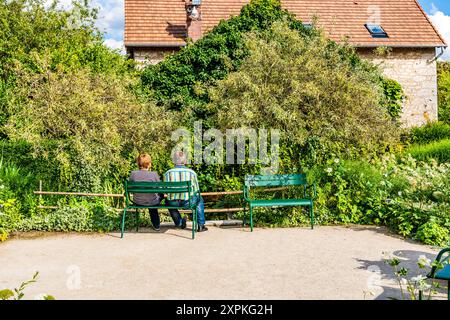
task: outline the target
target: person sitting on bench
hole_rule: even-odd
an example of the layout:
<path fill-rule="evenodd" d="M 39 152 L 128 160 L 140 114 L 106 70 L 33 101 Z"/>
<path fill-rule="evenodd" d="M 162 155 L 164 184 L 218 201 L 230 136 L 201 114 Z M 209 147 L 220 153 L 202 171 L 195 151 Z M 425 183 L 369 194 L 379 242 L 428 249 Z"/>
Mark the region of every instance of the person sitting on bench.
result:
<path fill-rule="evenodd" d="M 151 172 L 151 159 L 150 155 L 146 154 L 140 154 L 137 158 L 137 163 L 140 170 L 132 171 L 130 176 L 129 181 L 136 182 L 159 182 L 160 178 L 157 172 Z M 133 195 L 133 201 L 136 205 L 149 206 L 158 206 L 163 198 L 163 195 L 154 194 L 146 193 L 137 193 Z M 160 218 L 157 209 L 149 209 L 152 224 L 155 231 L 160 231 Z"/>
<path fill-rule="evenodd" d="M 173 162 L 176 167 L 165 172 L 164 180 L 166 182 L 191 181 L 193 190 L 191 191 L 195 194 L 199 190 L 199 186 L 196 173 L 192 170 L 186 167 L 187 162 L 187 158 L 183 151 L 179 151 L 174 154 Z M 197 204 L 197 212 L 198 232 L 207 231 L 207 227 L 205 226 L 204 203 L 203 198 L 199 195 L 191 198 L 190 200 Z M 183 207 L 187 206 L 189 203 L 189 193 L 182 193 L 178 194 L 167 194 L 166 205 L 170 206 Z M 179 226 L 185 229 L 186 223 L 186 219 L 182 217 L 177 209 L 168 209 L 176 226 Z"/>

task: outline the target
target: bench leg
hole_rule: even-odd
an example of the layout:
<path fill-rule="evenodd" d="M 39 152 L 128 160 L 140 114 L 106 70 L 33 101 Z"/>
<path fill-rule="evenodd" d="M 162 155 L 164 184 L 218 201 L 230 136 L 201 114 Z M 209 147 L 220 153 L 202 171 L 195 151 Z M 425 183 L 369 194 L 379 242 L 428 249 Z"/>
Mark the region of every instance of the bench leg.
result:
<path fill-rule="evenodd" d="M 192 212 L 192 239 L 195 239 L 195 234 L 197 226 L 197 209 L 194 209 Z"/>
<path fill-rule="evenodd" d="M 253 232 L 253 210 L 252 206 L 249 207 L 250 219 L 250 224 L 251 232 Z"/>
<path fill-rule="evenodd" d="M 314 217 L 314 213 L 313 204 L 311 204 L 310 207 L 310 215 L 311 225 L 311 229 L 314 229 L 314 221 L 315 223 L 314 219 L 315 221 Z"/>
<path fill-rule="evenodd" d="M 243 221 L 242 226 L 245 227 L 246 223 L 245 224 L 246 220 L 245 222 L 246 218 L 246 205 L 244 205 L 243 210 Z"/>
<path fill-rule="evenodd" d="M 448 284 L 447 290 L 448 292 L 448 297 L 447 297 L 450 302 L 450 279 L 447 284 Z"/>
<path fill-rule="evenodd" d="M 127 209 L 125 207 L 123 214 L 121 226 L 121 238 L 123 238 L 124 234 L 124 229 L 125 221 L 126 213 Z"/>

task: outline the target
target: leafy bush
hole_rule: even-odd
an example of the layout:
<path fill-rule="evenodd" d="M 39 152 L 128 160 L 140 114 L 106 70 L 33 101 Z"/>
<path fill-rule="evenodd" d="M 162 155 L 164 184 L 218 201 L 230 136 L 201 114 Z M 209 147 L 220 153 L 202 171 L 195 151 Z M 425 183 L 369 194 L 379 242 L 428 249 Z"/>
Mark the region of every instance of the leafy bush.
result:
<path fill-rule="evenodd" d="M 450 139 L 444 139 L 444 140 L 432 142 L 428 144 L 422 145 L 420 144 L 411 146 L 406 152 L 412 155 L 415 159 L 425 161 L 432 159 L 438 160 L 438 161 L 443 163 L 450 162 Z"/>
<path fill-rule="evenodd" d="M 25 141 L 32 145 L 36 155 L 52 157 L 58 162 L 59 180 L 68 189 L 81 191 L 85 190 L 94 191 L 99 189 L 102 182 L 109 176 L 122 177 L 128 174 L 130 167 L 128 156 L 146 150 L 156 153 L 163 148 L 171 130 L 171 117 L 162 109 L 150 103 L 144 103 L 127 88 L 133 86 L 133 79 L 104 74 L 94 74 L 84 68 L 70 73 L 50 70 L 48 65 L 43 62 L 41 69 L 46 71 L 38 74 L 23 72 L 16 93 L 22 98 L 4 128 L 9 138 L 15 141 Z"/>
<path fill-rule="evenodd" d="M 400 84 L 396 81 L 391 79 L 385 78 L 381 78 L 381 82 L 384 94 L 384 100 L 382 104 L 387 110 L 392 119 L 399 120 L 402 112 L 403 104 L 402 102 L 405 98 L 403 90 Z"/>
<path fill-rule="evenodd" d="M 418 228 L 416 236 L 419 239 L 424 243 L 430 245 L 434 245 L 438 244 L 443 245 L 447 244 L 449 239 L 449 232 L 447 227 L 442 226 L 438 223 L 434 221 L 429 221 Z"/>
<path fill-rule="evenodd" d="M 360 161 L 330 161 L 328 165 L 309 173 L 318 184 L 317 215 L 318 222 L 323 224 L 332 223 L 348 223 L 386 225 L 403 236 L 414 237 L 420 241 L 436 245 L 445 245 L 450 228 L 450 164 L 443 164 L 418 162 L 410 156 L 396 160 L 395 155 L 386 155 L 380 160 L 374 160 L 369 163 Z"/>
<path fill-rule="evenodd" d="M 343 52 L 347 50 L 349 56 L 353 54 L 353 49 L 336 46 L 330 48 L 329 41 L 323 36 L 318 35 L 310 39 L 301 38 L 296 31 L 290 30 L 286 23 L 277 22 L 265 33 L 251 33 L 246 36 L 246 46 L 251 54 L 243 62 L 238 71 L 232 73 L 209 91 L 213 102 L 207 105 L 212 114 L 217 113 L 215 126 L 223 130 L 240 127 L 281 129 L 281 141 L 286 145 L 297 146 L 304 160 L 310 160 L 310 164 L 322 163 L 331 155 L 348 158 L 385 151 L 387 145 L 396 144 L 398 137 L 397 127 L 393 124 L 387 111 L 379 104 L 382 94 L 378 85 L 378 75 L 366 67 L 355 68 Z M 316 156 L 309 156 L 314 152 Z"/>
<path fill-rule="evenodd" d="M 419 144 L 426 144 L 432 142 L 450 138 L 450 124 L 442 122 L 430 122 L 423 126 L 419 127 L 413 127 L 411 130 L 411 142 Z"/>
<path fill-rule="evenodd" d="M 43 73 L 40 62 L 45 56 L 52 71 L 59 70 L 68 72 L 82 68 L 87 68 L 97 73 L 106 73 L 123 74 L 132 72 L 133 63 L 122 56 L 103 45 L 102 34 L 95 28 L 95 21 L 97 17 L 97 10 L 89 8 L 89 1 L 75 1 L 72 9 L 64 11 L 57 8 L 57 1 L 52 5 L 46 7 L 43 0 L 14 0 L 10 1 L 2 0 L 0 4 L 0 66 L 0 125 L 6 122 L 12 112 L 9 108 L 10 102 L 15 100 L 15 92 L 16 82 L 21 78 L 16 72 L 19 65 L 21 70 L 26 70 L 33 73 Z"/>
<path fill-rule="evenodd" d="M 250 52 L 245 40 L 245 34 L 249 32 L 259 33 L 270 29 L 273 23 L 283 21 L 303 39 L 312 39 L 320 34 L 316 28 L 307 28 L 289 12 L 283 9 L 279 0 L 252 0 L 241 9 L 240 15 L 222 21 L 201 39 L 194 44 L 190 43 L 179 52 L 168 57 L 157 65 L 149 66 L 142 72 L 142 83 L 145 88 L 152 91 L 158 104 L 167 105 L 170 109 L 181 110 L 189 106 L 195 117 L 206 119 L 212 110 L 205 109 L 204 104 L 210 102 L 210 96 L 207 88 L 215 85 L 218 80 L 224 79 L 231 73 L 239 70 L 242 62 L 249 56 Z M 403 95 L 400 85 L 394 81 L 385 79 L 380 75 L 377 80 L 377 85 L 385 91 L 381 103 L 395 119 L 398 115 Z M 328 40 L 325 48 L 338 53 L 343 61 L 356 70 L 363 69 L 369 69 L 376 74 L 376 68 L 366 63 L 352 50 Z"/>
<path fill-rule="evenodd" d="M 438 62 L 437 66 L 438 74 L 438 95 L 439 115 L 439 119 L 445 123 L 450 124 L 450 62 Z"/>
<path fill-rule="evenodd" d="M 289 20 L 292 27 L 302 31 L 302 33 L 310 33 L 293 15 L 282 9 L 279 0 L 252 0 L 248 5 L 243 7 L 239 16 L 233 17 L 226 21 L 222 21 L 210 32 L 194 44 L 191 44 L 180 50 L 180 52 L 169 57 L 157 65 L 147 67 L 142 74 L 142 82 L 144 86 L 154 91 L 154 95 L 158 103 L 167 105 L 171 108 L 179 110 L 187 106 L 193 105 L 197 106 L 209 101 L 208 93 L 204 88 L 220 79 L 224 79 L 229 73 L 238 69 L 243 59 L 248 55 L 248 51 L 244 44 L 243 33 L 253 30 L 264 30 L 274 22 L 285 18 Z"/>

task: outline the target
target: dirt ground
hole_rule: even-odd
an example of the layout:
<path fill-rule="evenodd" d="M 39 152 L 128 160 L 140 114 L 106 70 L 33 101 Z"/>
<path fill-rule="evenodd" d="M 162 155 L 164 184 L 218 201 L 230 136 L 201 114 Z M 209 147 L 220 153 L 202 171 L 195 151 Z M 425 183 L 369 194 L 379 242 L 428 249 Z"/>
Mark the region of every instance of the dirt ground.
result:
<path fill-rule="evenodd" d="M 256 229 L 252 234 L 247 228 L 235 227 L 210 227 L 209 231 L 198 234 L 195 240 L 190 239 L 190 229 L 181 230 L 165 227 L 159 233 L 146 229 L 135 232 L 127 232 L 122 240 L 119 233 L 86 235 L 78 234 L 55 234 L 33 237 L 17 237 L 0 244 L 0 289 L 18 287 L 22 281 L 30 279 L 35 271 L 40 271 L 38 282 L 30 285 L 25 292 L 27 299 L 34 299 L 43 294 L 51 294 L 57 299 L 317 299 L 385 299 L 389 297 L 400 297 L 390 267 L 383 262 L 383 252 L 389 252 L 402 258 L 406 266 L 415 270 L 417 258 L 422 254 L 434 260 L 437 249 L 402 239 L 389 233 L 383 228 L 361 227 L 355 228 L 318 226 L 313 230 L 305 228 L 279 229 Z"/>

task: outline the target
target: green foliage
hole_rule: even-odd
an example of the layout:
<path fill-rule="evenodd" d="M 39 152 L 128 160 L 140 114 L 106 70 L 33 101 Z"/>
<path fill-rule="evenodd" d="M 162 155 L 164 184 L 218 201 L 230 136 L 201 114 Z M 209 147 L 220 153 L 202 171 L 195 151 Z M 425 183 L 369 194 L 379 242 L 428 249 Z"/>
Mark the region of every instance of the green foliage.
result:
<path fill-rule="evenodd" d="M 445 123 L 450 124 L 450 62 L 438 62 L 438 95 L 439 115 L 439 119 Z"/>
<path fill-rule="evenodd" d="M 39 231 L 46 231 L 67 232 L 71 231 L 80 232 L 107 232 L 117 230 L 119 225 L 119 215 L 115 208 L 110 207 L 100 201 L 76 200 L 72 199 L 71 202 L 65 205 L 62 204 L 59 209 L 51 212 L 42 212 L 27 219 L 23 219 L 16 228 L 19 231 L 28 231 L 32 230 Z"/>
<path fill-rule="evenodd" d="M 401 266 L 401 262 L 399 258 L 390 256 L 385 257 L 385 263 L 392 267 L 395 278 L 399 288 L 402 300 L 431 300 L 439 293 L 439 289 L 443 287 L 438 282 L 425 276 L 431 272 L 431 268 L 435 266 L 435 263 L 432 264 L 430 260 L 425 255 L 421 255 L 418 259 L 417 264 L 419 271 L 415 276 L 409 278 L 410 272 L 411 270 Z M 397 300 L 397 297 L 390 297 L 390 299 Z M 438 270 L 442 268 L 440 266 L 436 266 Z"/>
<path fill-rule="evenodd" d="M 274 23 L 283 21 L 302 38 L 305 42 L 316 37 L 321 37 L 319 30 L 315 28 L 307 28 L 290 13 L 282 8 L 279 0 L 252 0 L 249 4 L 243 7 L 239 15 L 221 22 L 206 35 L 194 44 L 190 42 L 177 53 L 168 57 L 157 65 L 149 66 L 144 70 L 141 77 L 143 86 L 152 92 L 158 104 L 163 104 L 172 109 L 179 110 L 189 107 L 195 118 L 208 118 L 212 111 L 203 106 L 211 100 L 208 88 L 215 85 L 218 81 L 224 79 L 231 73 L 239 70 L 242 63 L 251 53 L 245 35 L 250 32 L 262 33 L 270 29 Z M 326 56 L 329 51 L 340 56 L 340 60 L 351 67 L 349 71 L 364 69 L 370 73 L 370 78 L 377 74 L 376 84 L 383 92 L 378 102 L 387 109 L 393 119 L 398 119 L 401 109 L 403 97 L 403 92 L 399 84 L 395 81 L 382 78 L 375 67 L 361 60 L 354 50 L 350 50 L 346 45 L 339 45 L 327 39 L 323 45 L 321 55 Z"/>
<path fill-rule="evenodd" d="M 15 90 L 16 82 L 21 79 L 16 70 L 38 73 L 44 72 L 40 62 L 43 58 L 47 59 L 50 70 L 55 71 L 69 72 L 81 68 L 88 68 L 94 72 L 121 74 L 132 72 L 132 64 L 119 54 L 109 49 L 103 45 L 102 34 L 94 27 L 97 14 L 96 9 L 89 9 L 89 1 L 74 1 L 73 9 L 66 11 L 57 9 L 57 0 L 49 8 L 45 8 L 45 1 L 39 0 L 15 0 L 11 1 L 1 0 L 0 5 L 0 66 L 0 125 L 6 122 L 12 112 L 9 108 L 10 103 L 16 100 Z"/>
<path fill-rule="evenodd" d="M 450 222 L 450 164 L 438 164 L 432 161 L 428 163 L 418 162 L 411 157 L 402 158 L 397 160 L 394 155 L 386 155 L 380 160 L 374 160 L 369 163 L 361 161 L 330 161 L 323 169 L 318 168 L 309 173 L 316 181 L 318 186 L 317 213 L 317 221 L 322 224 L 333 223 L 344 223 L 385 225 L 404 236 L 414 237 L 422 242 L 426 241 L 435 245 L 445 245 L 445 236 L 449 234 Z"/>
<path fill-rule="evenodd" d="M 450 138 L 450 124 L 439 121 L 435 122 L 430 122 L 423 126 L 419 127 L 413 127 L 411 130 L 411 142 L 419 144 L 426 144 L 432 142 Z"/>
<path fill-rule="evenodd" d="M 33 146 L 34 153 L 39 156 L 53 157 L 58 162 L 59 180 L 69 189 L 81 191 L 85 190 L 96 191 L 108 176 L 122 177 L 128 174 L 130 162 L 127 158 L 127 154 L 136 154 L 142 150 L 148 150 L 156 154 L 168 136 L 171 129 L 171 118 L 165 111 L 151 103 L 144 103 L 127 88 L 133 87 L 133 79 L 107 74 L 95 74 L 86 69 L 81 69 L 68 73 L 60 71 L 52 72 L 44 60 L 41 67 L 45 72 L 36 74 L 23 72 L 16 91 L 17 95 L 23 97 L 18 105 L 14 105 L 14 111 L 4 128 L 9 138 L 15 141 L 25 141 Z"/>
<path fill-rule="evenodd" d="M 426 244 L 431 245 L 439 245 L 443 246 L 448 244 L 449 238 L 449 234 L 448 227 L 441 226 L 440 224 L 433 220 L 432 220 L 420 226 L 417 231 L 416 237 Z"/>
<path fill-rule="evenodd" d="M 190 43 L 178 53 L 170 56 L 157 65 L 147 67 L 142 74 L 142 82 L 144 86 L 154 91 L 154 95 L 158 103 L 167 105 L 171 108 L 179 110 L 187 106 L 195 106 L 197 115 L 203 117 L 205 112 L 200 106 L 210 100 L 206 87 L 214 84 L 217 80 L 224 79 L 229 73 L 237 70 L 243 60 L 247 57 L 249 53 L 244 40 L 244 34 L 249 31 L 266 30 L 276 21 L 287 20 L 290 26 L 307 36 L 314 32 L 306 28 L 290 13 L 282 9 L 279 0 L 252 0 L 249 4 L 243 7 L 240 15 L 221 22 L 206 35 L 194 44 Z"/>
<path fill-rule="evenodd" d="M 379 76 L 369 67 L 355 67 L 349 58 L 353 53 L 353 49 L 339 46 L 330 47 L 329 42 L 325 37 L 320 35 L 307 39 L 299 36 L 298 32 L 290 30 L 286 23 L 276 22 L 267 32 L 246 34 L 245 42 L 251 54 L 243 62 L 238 71 L 231 73 L 227 78 L 220 81 L 210 91 L 212 102 L 207 106 L 211 113 L 216 115 L 214 126 L 221 129 L 245 127 L 252 128 L 268 128 L 281 129 L 281 142 L 295 148 L 304 160 L 309 160 L 311 164 L 323 163 L 330 155 L 341 156 L 347 158 L 360 157 L 362 153 L 371 154 L 385 151 L 386 146 L 397 143 L 398 131 L 386 110 L 379 104 L 382 94 L 378 85 Z"/>
<path fill-rule="evenodd" d="M 439 162 L 446 163 L 450 162 L 450 139 L 443 139 L 445 140 L 436 141 L 423 145 L 422 144 L 412 145 L 406 152 L 410 153 L 415 159 L 425 161 L 432 159 L 438 160 Z"/>
<path fill-rule="evenodd" d="M 383 104 L 387 110 L 392 119 L 399 120 L 402 112 L 403 104 L 402 104 L 405 97 L 403 90 L 400 84 L 396 81 L 391 79 L 385 78 L 381 78 L 381 82 L 384 94 L 384 100 Z"/>

